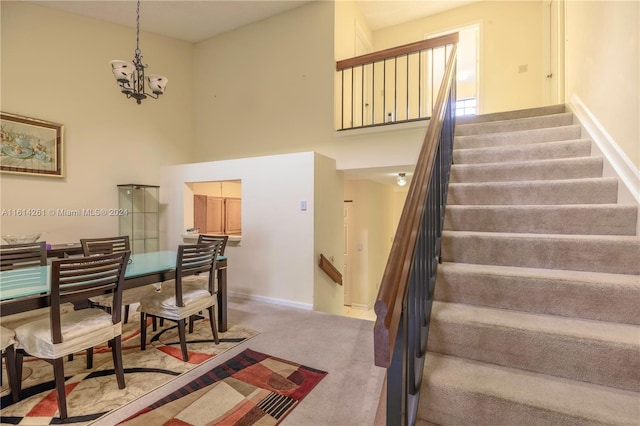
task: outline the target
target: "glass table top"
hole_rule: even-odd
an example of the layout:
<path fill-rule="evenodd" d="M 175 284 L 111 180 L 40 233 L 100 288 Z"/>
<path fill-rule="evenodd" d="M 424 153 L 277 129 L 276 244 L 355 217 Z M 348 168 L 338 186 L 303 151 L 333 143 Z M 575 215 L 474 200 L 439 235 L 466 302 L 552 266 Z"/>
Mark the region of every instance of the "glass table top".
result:
<path fill-rule="evenodd" d="M 51 269 L 49 265 L 46 266 L 34 267 L 4 271 L 0 271 L 0 300 L 4 300 L 40 294 L 49 292 L 49 288 Z M 125 272 L 125 278 L 133 278 L 142 275 L 174 269 L 176 264 L 176 251 L 160 251 L 154 252 L 136 254 L 131 256 Z M 226 260 L 226 257 L 220 256 L 218 260 Z"/>

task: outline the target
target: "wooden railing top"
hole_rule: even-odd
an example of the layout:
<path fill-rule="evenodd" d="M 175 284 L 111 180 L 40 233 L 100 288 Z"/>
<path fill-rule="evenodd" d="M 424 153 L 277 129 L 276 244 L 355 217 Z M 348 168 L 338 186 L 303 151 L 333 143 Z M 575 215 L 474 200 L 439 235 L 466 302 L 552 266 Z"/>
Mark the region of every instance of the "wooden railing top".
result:
<path fill-rule="evenodd" d="M 455 64 L 457 47 L 455 43 L 452 48 L 443 80 L 427 130 L 403 210 L 389 256 L 374 308 L 377 318 L 374 328 L 374 357 L 376 366 L 389 367 L 402 314 L 403 305 L 412 265 L 415 248 L 431 177 L 441 131 L 446 111 L 446 95 L 451 89 L 455 76 Z"/>
<path fill-rule="evenodd" d="M 458 42 L 459 37 L 458 33 L 455 33 L 446 35 L 412 43 L 379 51 L 339 61 L 335 62 L 337 71 L 352 67 L 371 63 L 386 59 L 434 48 L 439 47 Z"/>

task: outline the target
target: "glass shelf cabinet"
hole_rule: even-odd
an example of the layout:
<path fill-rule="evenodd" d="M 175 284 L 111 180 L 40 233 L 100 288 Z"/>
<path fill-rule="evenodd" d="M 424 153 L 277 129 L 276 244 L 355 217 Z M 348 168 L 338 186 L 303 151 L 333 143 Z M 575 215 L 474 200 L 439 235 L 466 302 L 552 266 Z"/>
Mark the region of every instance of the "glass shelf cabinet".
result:
<path fill-rule="evenodd" d="M 159 250 L 159 186 L 135 184 L 123 184 L 118 186 L 119 209 L 128 212 L 119 217 L 119 232 L 121 236 L 128 235 L 130 240 L 132 254 L 150 252 Z"/>

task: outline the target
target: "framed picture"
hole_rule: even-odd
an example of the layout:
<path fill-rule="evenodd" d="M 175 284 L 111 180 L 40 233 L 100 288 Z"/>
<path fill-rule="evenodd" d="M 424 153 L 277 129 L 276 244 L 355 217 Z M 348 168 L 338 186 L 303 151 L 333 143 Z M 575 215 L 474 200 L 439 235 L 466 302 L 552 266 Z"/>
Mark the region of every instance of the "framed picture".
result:
<path fill-rule="evenodd" d="M 0 171 L 4 173 L 24 174 L 42 176 L 63 177 L 63 125 L 42 120 L 0 112 Z"/>

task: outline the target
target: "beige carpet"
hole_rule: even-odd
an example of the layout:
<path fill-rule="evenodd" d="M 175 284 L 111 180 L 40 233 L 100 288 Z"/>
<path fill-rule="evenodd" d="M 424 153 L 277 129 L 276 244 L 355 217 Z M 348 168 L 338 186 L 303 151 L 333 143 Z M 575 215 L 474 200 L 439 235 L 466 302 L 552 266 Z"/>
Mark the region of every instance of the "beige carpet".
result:
<path fill-rule="evenodd" d="M 563 106 L 457 120 L 451 179 L 433 309 L 419 411 L 421 421 L 444 425 L 588 425 L 595 424 L 640 425 L 640 239 L 637 234 L 638 205 L 618 203 L 618 179 L 604 176 L 604 159 L 591 153 L 592 142 L 586 138 L 570 113 Z"/>
<path fill-rule="evenodd" d="M 357 319 L 298 309 L 239 298 L 229 297 L 229 322 L 260 330 L 260 334 L 216 358 L 206 362 L 178 378 L 170 384 L 154 391 L 113 412 L 96 422 L 94 426 L 111 426 L 123 421 L 132 415 L 222 363 L 234 357 L 247 348 L 318 369 L 328 373 L 308 395 L 282 422 L 282 426 L 369 426 L 373 424 L 386 369 L 375 367 L 373 360 L 373 322 Z"/>
<path fill-rule="evenodd" d="M 126 389 L 118 389 L 113 370 L 111 351 L 105 345 L 94 349 L 94 368 L 87 370 L 85 353 L 77 353 L 72 362 L 65 362 L 65 370 L 67 391 L 68 423 L 80 425 L 90 423 L 103 415 L 124 405 L 160 387 L 202 363 L 215 358 L 259 333 L 253 330 L 231 324 L 226 333 L 220 333 L 220 345 L 214 345 L 208 320 L 204 319 L 196 322 L 194 332 L 188 335 L 189 362 L 182 361 L 175 323 L 167 321 L 156 333 L 149 327 L 147 336 L 149 343 L 145 351 L 140 351 L 139 340 L 139 322 L 138 315 L 132 316 L 132 320 L 123 327 L 123 362 L 125 370 Z M 57 402 L 53 388 L 53 369 L 49 363 L 25 356 L 21 400 L 15 404 L 10 400 L 6 383 L 2 388 L 2 409 L 0 413 L 2 424 L 19 424 L 42 425 L 58 422 Z"/>

